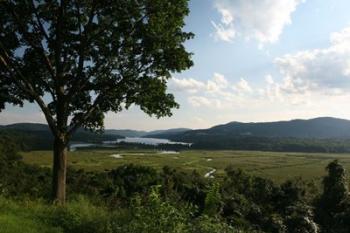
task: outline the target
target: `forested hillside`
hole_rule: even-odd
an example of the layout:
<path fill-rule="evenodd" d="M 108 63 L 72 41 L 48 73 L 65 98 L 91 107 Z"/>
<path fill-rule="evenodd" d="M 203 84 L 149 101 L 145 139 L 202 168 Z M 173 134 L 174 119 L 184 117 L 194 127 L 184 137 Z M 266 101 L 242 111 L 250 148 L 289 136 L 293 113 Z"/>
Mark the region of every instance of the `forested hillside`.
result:
<path fill-rule="evenodd" d="M 19 146 L 21 150 L 45 150 L 52 149 L 53 143 L 53 137 L 47 125 L 43 124 L 21 123 L 17 123 L 19 124 L 14 124 L 0 127 L 0 136 L 7 136 L 15 140 L 17 145 Z M 104 141 L 112 140 L 116 140 L 118 138 L 124 138 L 121 136 L 113 134 L 101 133 L 94 133 L 83 129 L 79 129 L 73 136 L 72 141 L 82 142 L 97 143 Z"/>
<path fill-rule="evenodd" d="M 256 123 L 248 123 L 232 122 L 227 124 L 215 126 L 209 129 L 197 130 L 191 130 L 174 134 L 163 133 L 151 136 L 153 137 L 169 139 L 175 141 L 188 142 L 193 143 L 192 148 L 197 149 L 227 149 L 250 150 L 278 151 L 313 152 L 346 152 L 350 151 L 350 121 L 336 118 L 323 117 L 309 120 L 297 120 L 276 122 Z"/>

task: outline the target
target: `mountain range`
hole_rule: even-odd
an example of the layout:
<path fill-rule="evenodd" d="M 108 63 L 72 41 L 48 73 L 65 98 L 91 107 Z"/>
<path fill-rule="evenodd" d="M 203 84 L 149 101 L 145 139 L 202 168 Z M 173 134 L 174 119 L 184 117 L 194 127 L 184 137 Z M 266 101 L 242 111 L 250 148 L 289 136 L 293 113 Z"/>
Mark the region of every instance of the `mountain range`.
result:
<path fill-rule="evenodd" d="M 350 138 L 350 120 L 341 119 L 329 117 L 322 117 L 306 120 L 295 119 L 297 120 L 270 122 L 254 122 L 250 123 L 234 122 L 226 123 L 228 124 L 219 125 L 206 129 L 194 130 L 190 130 L 183 132 L 179 132 L 175 134 L 168 134 L 166 131 L 158 134 L 153 134 L 152 137 L 161 138 L 181 140 L 185 139 L 187 141 L 193 138 L 200 138 L 224 136 L 233 137 L 231 136 L 240 137 L 251 137 L 296 138 L 309 138 L 320 139 L 335 138 L 339 139 Z"/>
<path fill-rule="evenodd" d="M 348 120 L 329 117 L 322 117 L 306 120 L 298 120 L 270 122 L 253 122 L 249 123 L 235 122 L 219 125 L 206 129 L 201 129 L 193 130 L 186 128 L 179 128 L 164 130 L 146 131 L 142 131 L 126 129 L 106 129 L 103 134 L 95 134 L 89 131 L 83 129 L 79 129 L 72 140 L 82 142 L 100 142 L 106 140 L 114 140 L 118 138 L 129 137 L 143 137 L 169 139 L 173 141 L 193 143 L 193 149 L 236 149 L 259 150 L 294 151 L 313 151 L 322 152 L 326 151 L 341 152 L 350 151 L 350 121 Z M 43 124 L 19 123 L 10 125 L 0 126 L 0 134 L 6 132 L 19 132 L 20 137 L 25 138 L 21 141 L 30 141 L 27 145 L 32 145 L 34 140 L 41 146 L 52 144 L 52 138 L 47 125 Z M 32 139 L 36 137 L 36 140 Z"/>

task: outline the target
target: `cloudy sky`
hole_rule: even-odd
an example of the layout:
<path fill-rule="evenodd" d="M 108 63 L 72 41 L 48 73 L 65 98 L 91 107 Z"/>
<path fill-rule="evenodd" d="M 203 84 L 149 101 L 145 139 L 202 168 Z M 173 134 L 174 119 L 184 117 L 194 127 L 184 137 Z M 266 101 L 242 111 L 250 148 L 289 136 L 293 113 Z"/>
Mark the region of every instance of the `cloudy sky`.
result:
<path fill-rule="evenodd" d="M 254 122 L 310 118 L 321 116 L 330 116 L 350 119 L 350 25 L 350 0 L 191 0 L 190 5 L 191 14 L 186 18 L 186 30 L 194 32 L 196 38 L 186 43 L 187 49 L 194 53 L 193 59 L 195 64 L 191 69 L 180 74 L 174 74 L 169 83 L 169 91 L 173 93 L 181 107 L 175 111 L 173 117 L 160 119 L 148 117 L 136 107 L 118 114 L 108 113 L 105 120 L 106 128 L 125 128 L 149 130 L 180 127 L 203 128 L 232 121 Z M 27 104 L 23 109 L 10 106 L 0 114 L 0 124 L 19 122 L 44 122 L 43 116 L 35 105 Z"/>

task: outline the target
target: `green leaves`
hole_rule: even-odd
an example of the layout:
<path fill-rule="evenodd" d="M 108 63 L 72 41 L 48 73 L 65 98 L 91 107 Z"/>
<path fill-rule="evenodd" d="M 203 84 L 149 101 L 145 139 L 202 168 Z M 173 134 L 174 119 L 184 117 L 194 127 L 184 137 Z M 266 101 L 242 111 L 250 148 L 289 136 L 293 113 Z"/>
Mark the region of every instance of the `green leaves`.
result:
<path fill-rule="evenodd" d="M 178 108 L 173 95 L 167 93 L 167 81 L 173 72 L 180 72 L 192 66 L 191 54 L 185 50 L 183 43 L 194 35 L 183 31 L 184 17 L 189 13 L 188 0 L 165 1 L 161 0 L 120 0 L 98 1 L 94 0 L 50 1 L 33 1 L 0 1 L 0 55 L 3 60 L 0 64 L 0 90 L 6 89 L 6 92 L 2 91 L 0 97 L 0 108 L 4 108 L 5 103 L 22 104 L 23 99 L 38 102 L 44 99 L 46 103 L 39 106 L 43 109 L 49 108 L 45 113 L 46 118 L 50 119 L 50 127 L 58 126 L 57 121 L 72 119 L 69 128 L 73 129 L 82 126 L 93 129 L 103 128 L 103 114 L 109 111 L 118 112 L 133 104 L 139 105 L 145 113 L 159 117 L 171 115 L 171 108 Z M 35 92 L 29 93 L 28 88 Z"/>

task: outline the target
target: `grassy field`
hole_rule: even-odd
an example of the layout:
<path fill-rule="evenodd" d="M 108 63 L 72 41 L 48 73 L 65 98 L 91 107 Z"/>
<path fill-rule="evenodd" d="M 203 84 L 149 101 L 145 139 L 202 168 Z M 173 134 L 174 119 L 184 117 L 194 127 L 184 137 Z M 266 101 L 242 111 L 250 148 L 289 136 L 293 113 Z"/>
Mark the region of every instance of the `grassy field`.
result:
<path fill-rule="evenodd" d="M 281 182 L 287 179 L 295 177 L 302 177 L 305 179 L 320 179 L 325 173 L 325 168 L 330 161 L 337 159 L 348 169 L 350 169 L 350 154 L 328 154 L 306 153 L 268 152 L 244 151 L 184 151 L 177 154 L 162 154 L 154 150 L 101 150 L 96 149 L 92 150 L 82 150 L 73 152 L 69 152 L 69 166 L 90 171 L 100 171 L 112 169 L 118 166 L 131 163 L 140 165 L 149 166 L 159 169 L 167 165 L 181 170 L 188 171 L 196 170 L 203 175 L 216 168 L 215 176 L 219 176 L 223 174 L 226 167 L 231 166 L 242 169 L 252 174 L 272 179 L 277 182 Z M 52 152 L 48 151 L 35 151 L 21 153 L 25 162 L 42 166 L 50 167 L 52 162 Z M 120 156 L 122 158 L 114 158 L 112 155 Z"/>

